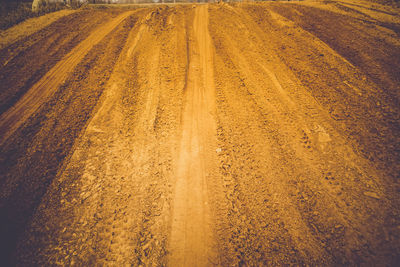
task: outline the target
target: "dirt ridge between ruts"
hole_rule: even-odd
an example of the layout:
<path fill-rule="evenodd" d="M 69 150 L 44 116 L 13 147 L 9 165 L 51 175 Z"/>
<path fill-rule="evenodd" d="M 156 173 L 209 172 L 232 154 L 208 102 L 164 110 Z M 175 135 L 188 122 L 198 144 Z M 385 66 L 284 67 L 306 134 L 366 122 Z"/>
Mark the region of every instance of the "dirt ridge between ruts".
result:
<path fill-rule="evenodd" d="M 3 262 L 9 262 L 11 267 L 15 261 L 16 255 L 24 254 L 33 249 L 21 250 L 17 254 L 14 249 L 16 241 L 21 237 L 32 216 L 39 205 L 49 186 L 66 159 L 77 138 L 85 127 L 97 102 L 100 95 L 104 88 L 104 84 L 108 79 L 125 40 L 126 34 L 135 22 L 135 17 L 129 17 L 94 47 L 75 68 L 63 86 L 58 89 L 48 102 L 44 103 L 34 115 L 10 137 L 10 142 L 6 142 L 1 148 L 1 169 L 0 220 L 2 240 L 0 241 Z"/>
<path fill-rule="evenodd" d="M 180 105 L 174 105 L 181 101 L 185 66 L 184 57 L 177 53 L 176 57 L 170 54 L 171 51 L 181 51 L 181 33 L 182 21 L 188 8 L 180 8 L 173 10 L 163 8 L 145 9 L 139 16 L 138 22 L 131 32 L 117 64 L 102 96 L 97 109 L 81 137 L 77 142 L 71 156 L 53 182 L 33 218 L 26 237 L 20 244 L 21 251 L 30 251 L 30 248 L 39 246 L 43 248 L 38 255 L 21 257 L 20 262 L 50 265 L 67 260 L 69 263 L 82 262 L 86 264 L 99 263 L 120 265 L 131 264 L 137 265 L 157 262 L 161 265 L 166 265 L 167 243 L 166 236 L 169 231 L 170 198 L 172 193 L 169 188 L 173 182 L 171 149 L 173 149 L 178 126 Z M 36 239 L 35 234 L 38 230 L 44 238 Z M 109 229 L 113 231 L 91 231 L 98 228 Z M 54 213 L 59 215 L 56 220 L 50 220 Z M 68 244 L 62 241 L 70 237 Z M 50 241 L 49 236 L 58 236 Z"/>
<path fill-rule="evenodd" d="M 87 38 L 90 33 L 101 24 L 103 24 L 115 15 L 112 13 L 107 13 L 100 11 L 84 11 L 80 12 L 75 12 L 59 19 L 41 30 L 18 41 L 0 51 L 0 115 L 15 104 L 19 99 L 23 95 L 66 55 L 77 45 Z M 35 58 L 35 61 L 25 60 L 28 58 Z M 63 31 L 70 32 L 66 35 Z"/>
<path fill-rule="evenodd" d="M 1 146 L 13 132 L 21 125 L 55 92 L 57 87 L 61 85 L 66 80 L 67 76 L 91 49 L 95 45 L 99 42 L 125 19 L 134 13 L 131 11 L 120 15 L 107 24 L 94 31 L 90 36 L 76 47 L 60 61 L 39 81 L 11 108 L 0 116 L 0 133 L 1 137 L 0 142 Z"/>
<path fill-rule="evenodd" d="M 6 30 L 0 31 L 0 50 L 21 39 L 36 32 L 49 25 L 55 21 L 63 17 L 76 12 L 76 10 L 61 10 L 48 14 L 47 14 L 38 18 L 31 18 L 25 21 Z"/>

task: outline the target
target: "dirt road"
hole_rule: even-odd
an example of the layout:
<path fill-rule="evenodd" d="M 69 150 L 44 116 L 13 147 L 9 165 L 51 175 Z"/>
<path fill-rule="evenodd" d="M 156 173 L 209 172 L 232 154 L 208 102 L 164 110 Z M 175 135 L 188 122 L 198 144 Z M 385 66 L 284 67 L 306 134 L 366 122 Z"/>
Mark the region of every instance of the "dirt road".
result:
<path fill-rule="evenodd" d="M 342 1 L 285 3 L 284 2 L 158 6 L 135 8 L 87 8 L 76 12 L 68 13 L 0 49 L 0 194 L 1 258 L 10 265 L 110 265 L 114 266 L 165 265 L 175 266 L 250 265 L 377 265 L 392 266 L 400 260 L 399 150 L 400 18 L 397 8 L 363 1 Z M 20 28 L 7 30 L 11 36 L 21 36 Z"/>

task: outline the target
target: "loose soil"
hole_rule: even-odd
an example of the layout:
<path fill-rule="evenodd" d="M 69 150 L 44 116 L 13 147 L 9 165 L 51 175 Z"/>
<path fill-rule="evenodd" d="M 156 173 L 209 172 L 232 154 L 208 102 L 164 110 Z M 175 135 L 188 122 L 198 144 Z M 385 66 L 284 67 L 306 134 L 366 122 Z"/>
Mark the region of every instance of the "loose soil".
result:
<path fill-rule="evenodd" d="M 0 257 L 6 265 L 38 266 L 61 265 L 102 265 L 239 266 L 314 265 L 321 266 L 350 265 L 374 265 L 393 266 L 400 261 L 400 183 L 400 117 L 400 16 L 397 8 L 363 1 L 306 1 L 226 4 L 209 4 L 87 9 L 59 14 L 46 24 L 39 17 L 24 23 L 32 23 L 32 30 L 8 29 L 16 35 L 1 43 L 0 62 Z"/>

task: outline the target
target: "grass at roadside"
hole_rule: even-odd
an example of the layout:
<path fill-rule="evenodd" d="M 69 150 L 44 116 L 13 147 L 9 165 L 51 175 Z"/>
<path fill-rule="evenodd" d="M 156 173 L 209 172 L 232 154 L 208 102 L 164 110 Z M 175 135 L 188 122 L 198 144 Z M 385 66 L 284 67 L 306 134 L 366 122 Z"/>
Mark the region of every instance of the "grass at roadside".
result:
<path fill-rule="evenodd" d="M 39 12 L 32 12 L 32 1 L 26 2 L 21 2 L 0 2 L 0 30 L 4 30 L 17 24 L 29 18 L 34 17 L 40 16 L 44 14 L 56 11 L 65 8 L 65 5 L 62 3 L 54 3 L 48 4 L 42 8 Z"/>

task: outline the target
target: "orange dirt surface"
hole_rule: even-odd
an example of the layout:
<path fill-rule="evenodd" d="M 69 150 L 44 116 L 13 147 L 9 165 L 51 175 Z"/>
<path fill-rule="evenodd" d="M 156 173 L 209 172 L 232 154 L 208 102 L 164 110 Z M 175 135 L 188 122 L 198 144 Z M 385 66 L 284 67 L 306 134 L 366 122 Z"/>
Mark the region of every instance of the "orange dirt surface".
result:
<path fill-rule="evenodd" d="M 347 1 L 322 1 L 183 5 L 112 8 L 89 8 L 62 14 L 48 24 L 32 20 L 33 28 L 24 34 L 21 28 L 9 29 L 16 36 L 5 42 L 0 51 L 0 249 L 1 262 L 11 266 L 96 265 L 119 266 L 159 265 L 182 266 L 262 266 L 300 265 L 317 266 L 355 265 L 395 266 L 400 260 L 400 17 L 399 9 L 370 2 Z"/>

